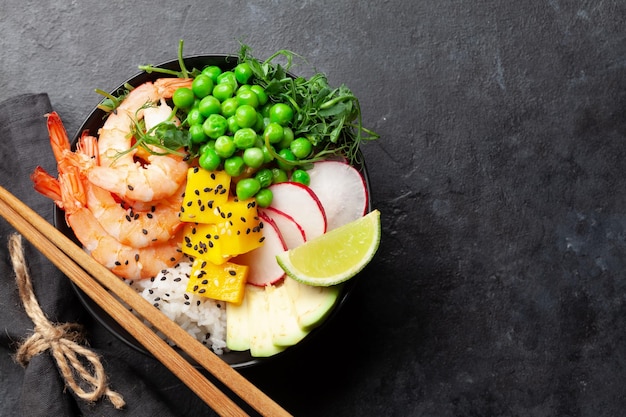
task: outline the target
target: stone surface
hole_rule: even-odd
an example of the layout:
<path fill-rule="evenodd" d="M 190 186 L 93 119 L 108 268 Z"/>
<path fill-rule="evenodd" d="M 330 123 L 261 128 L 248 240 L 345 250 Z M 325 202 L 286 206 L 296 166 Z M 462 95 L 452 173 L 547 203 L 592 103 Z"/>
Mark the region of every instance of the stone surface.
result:
<path fill-rule="evenodd" d="M 93 88 L 112 89 L 137 71 L 137 65 L 175 59 L 178 40 L 184 38 L 186 54 L 238 52 L 238 38 L 248 43 L 260 59 L 283 47 L 301 54 L 333 83 L 346 83 L 360 99 L 365 125 L 381 135 L 381 139 L 363 146 L 371 178 L 374 205 L 382 212 L 383 238 L 379 254 L 365 272 L 337 320 L 295 356 L 242 372 L 297 416 L 620 416 L 626 404 L 621 386 L 626 377 L 626 51 L 626 3 L 616 0 L 600 2 L 566 1 L 374 1 L 360 2 L 308 1 L 123 2 L 118 1 L 44 2 L 5 0 L 0 4 L 0 101 L 25 92 L 47 92 L 70 132 L 75 132 L 99 99 Z M 96 328 L 92 344 L 106 351 L 117 342 Z M 0 391 L 8 401 L 15 396 L 0 371 Z M 136 375 L 150 374 L 149 366 L 139 363 Z M 176 396 L 164 388 L 164 396 Z"/>

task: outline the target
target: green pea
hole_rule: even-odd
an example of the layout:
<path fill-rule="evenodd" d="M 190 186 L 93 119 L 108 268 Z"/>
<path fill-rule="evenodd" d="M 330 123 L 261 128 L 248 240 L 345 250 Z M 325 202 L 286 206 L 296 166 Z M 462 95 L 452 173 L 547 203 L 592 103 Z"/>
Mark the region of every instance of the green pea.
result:
<path fill-rule="evenodd" d="M 259 190 L 255 196 L 256 201 L 258 206 L 262 208 L 265 208 L 270 206 L 273 200 L 273 195 L 272 191 L 266 188 L 261 188 L 263 189 Z"/>
<path fill-rule="evenodd" d="M 221 111 L 221 102 L 215 97 L 210 95 L 205 97 L 200 101 L 198 105 L 198 109 L 201 114 L 206 117 L 210 116 L 212 114 L 219 114 Z"/>
<path fill-rule="evenodd" d="M 251 87 L 253 87 L 249 84 L 241 84 L 237 89 L 236 93 L 244 91 L 251 91 Z"/>
<path fill-rule="evenodd" d="M 189 127 L 189 130 L 190 140 L 192 144 L 200 144 L 205 142 L 208 138 L 205 132 L 202 124 L 194 124 Z"/>
<path fill-rule="evenodd" d="M 224 160 L 224 171 L 232 177 L 236 177 L 242 174 L 245 168 L 245 164 L 242 157 L 238 155 L 234 155 Z"/>
<path fill-rule="evenodd" d="M 262 106 L 266 104 L 268 100 L 268 96 L 264 89 L 259 85 L 251 85 L 251 89 L 257 96 L 259 104 L 260 105 Z"/>
<path fill-rule="evenodd" d="M 292 108 L 288 105 L 284 103 L 277 103 L 272 105 L 269 111 L 269 117 L 271 122 L 275 122 L 285 126 L 291 122 L 293 118 L 294 113 Z"/>
<path fill-rule="evenodd" d="M 187 122 L 190 126 L 195 125 L 200 125 L 204 122 L 205 118 L 205 117 L 200 111 L 198 107 L 193 107 L 189 112 L 187 116 Z"/>
<path fill-rule="evenodd" d="M 207 149 L 214 149 L 215 147 L 215 141 L 213 140 L 207 140 L 205 143 L 200 146 L 199 150 L 199 154 L 201 154 Z"/>
<path fill-rule="evenodd" d="M 223 84 L 218 84 L 214 86 L 213 90 L 212 95 L 216 98 L 221 102 L 233 96 L 234 89 L 230 84 L 226 83 L 221 83 Z"/>
<path fill-rule="evenodd" d="M 291 143 L 289 148 L 293 153 L 297 159 L 303 159 L 307 157 L 311 153 L 312 149 L 312 145 L 310 141 L 306 138 L 297 138 Z"/>
<path fill-rule="evenodd" d="M 217 169 L 221 163 L 221 158 L 217 154 L 214 149 L 210 148 L 206 148 L 199 158 L 199 165 L 206 170 L 213 171 Z"/>
<path fill-rule="evenodd" d="M 264 168 L 260 170 L 255 174 L 255 178 L 260 182 L 262 188 L 266 188 L 272 184 L 273 174 L 271 169 L 267 168 Z"/>
<path fill-rule="evenodd" d="M 255 145 L 257 137 L 256 133 L 253 129 L 249 128 L 241 128 L 235 132 L 233 139 L 236 146 L 240 149 L 246 149 L 251 147 Z"/>
<path fill-rule="evenodd" d="M 251 89 L 245 90 L 239 89 L 235 96 L 239 104 L 242 105 L 246 104 L 256 109 L 259 105 L 258 96 Z"/>
<path fill-rule="evenodd" d="M 234 73 L 237 81 L 241 84 L 245 84 L 249 81 L 253 74 L 252 70 L 249 64 L 245 62 L 241 62 L 234 69 Z"/>
<path fill-rule="evenodd" d="M 180 87 L 175 90 L 172 96 L 172 99 L 175 106 L 180 108 L 187 109 L 192 107 L 195 99 L 193 91 L 189 88 L 185 87 Z"/>
<path fill-rule="evenodd" d="M 216 139 L 221 136 L 225 134 L 228 126 L 226 119 L 222 115 L 218 114 L 211 114 L 206 119 L 202 126 L 205 133 L 209 138 Z"/>
<path fill-rule="evenodd" d="M 243 128 L 251 128 L 256 124 L 257 120 L 257 114 L 256 110 L 252 106 L 245 104 L 241 105 L 236 109 L 235 116 L 238 125 Z"/>
<path fill-rule="evenodd" d="M 249 147 L 244 150 L 243 157 L 245 163 L 248 167 L 255 168 L 259 168 L 264 162 L 264 157 L 262 149 L 257 147 Z"/>
<path fill-rule="evenodd" d="M 238 100 L 234 97 L 229 97 L 222 102 L 221 107 L 221 114 L 225 117 L 227 118 L 231 116 L 235 115 L 236 109 L 238 108 L 239 104 Z"/>
<path fill-rule="evenodd" d="M 277 162 L 278 167 L 286 171 L 290 170 L 296 165 L 297 161 L 295 156 L 292 151 L 288 148 L 284 148 L 279 151 L 278 154 L 283 159 L 279 159 Z"/>
<path fill-rule="evenodd" d="M 254 178 L 246 178 L 237 182 L 236 187 L 236 194 L 239 200 L 246 200 L 253 197 L 261 188 L 259 181 Z"/>
<path fill-rule="evenodd" d="M 217 83 L 217 79 L 218 77 L 222 72 L 221 68 L 217 66 L 213 65 L 209 66 L 207 66 L 202 70 L 202 74 L 208 75 L 212 80 L 215 83 L 213 84 Z"/>
<path fill-rule="evenodd" d="M 288 176 L 285 170 L 278 168 L 273 168 L 271 169 L 272 173 L 272 183 L 279 183 L 288 181 Z"/>
<path fill-rule="evenodd" d="M 238 124 L 237 123 L 235 116 L 234 115 L 227 118 L 228 131 L 232 134 L 235 134 L 240 128 Z"/>
<path fill-rule="evenodd" d="M 264 139 L 266 139 L 272 144 L 280 143 L 284 137 L 284 127 L 279 124 L 274 122 L 270 122 L 265 128 L 263 133 Z"/>
<path fill-rule="evenodd" d="M 307 186 L 310 185 L 310 177 L 308 173 L 304 170 L 300 169 L 297 169 L 292 172 L 291 177 L 291 181 L 300 183 Z"/>
<path fill-rule="evenodd" d="M 294 139 L 294 134 L 292 129 L 288 127 L 283 127 L 283 139 L 276 145 L 280 149 L 289 148 Z"/>
<path fill-rule="evenodd" d="M 217 84 L 227 84 L 231 86 L 232 90 L 232 92 L 236 91 L 238 86 L 238 82 L 235 75 L 233 71 L 223 71 L 217 78 Z"/>
<path fill-rule="evenodd" d="M 260 133 L 264 131 L 265 125 L 265 120 L 260 113 L 257 112 L 256 117 L 256 122 L 253 128 L 255 131 Z"/>
<path fill-rule="evenodd" d="M 215 150 L 218 155 L 223 158 L 227 158 L 231 157 L 234 153 L 236 149 L 235 144 L 233 140 L 230 136 L 222 135 L 216 139 L 215 144 Z"/>
<path fill-rule="evenodd" d="M 212 91 L 214 86 L 214 82 L 210 76 L 205 74 L 200 74 L 193 80 L 191 88 L 195 96 L 199 98 L 203 98 L 209 95 Z"/>
<path fill-rule="evenodd" d="M 274 156 L 266 146 L 262 146 L 261 148 L 263 152 L 264 158 L 264 163 L 268 163 L 274 160 Z M 272 146 L 270 144 L 270 149 L 271 147 L 273 151 L 274 150 Z"/>

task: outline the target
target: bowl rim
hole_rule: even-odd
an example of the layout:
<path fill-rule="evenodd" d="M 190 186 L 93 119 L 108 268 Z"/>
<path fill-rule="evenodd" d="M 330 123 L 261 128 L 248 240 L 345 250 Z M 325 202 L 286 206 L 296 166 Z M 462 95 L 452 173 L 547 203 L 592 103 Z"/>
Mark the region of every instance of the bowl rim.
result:
<path fill-rule="evenodd" d="M 219 355 L 227 364 L 236 369 L 242 369 L 270 362 L 293 354 L 306 343 L 310 343 L 339 312 L 348 299 L 358 281 L 358 275 L 344 283 L 338 300 L 320 325 L 311 330 L 302 340 L 295 345 L 288 347 L 283 351 L 269 357 L 253 357 L 249 351 L 229 351 Z M 114 336 L 128 346 L 149 357 L 154 357 L 146 349 L 77 286 L 71 282 L 73 289 L 82 305 L 94 320 Z M 183 57 L 183 61 L 188 70 L 193 69 L 195 65 L 222 65 L 226 68 L 233 69 L 237 62 L 238 56 L 230 54 L 197 54 Z M 92 129 L 92 125 L 101 125 L 106 113 L 95 106 L 83 121 L 71 139 L 72 148 L 76 146 L 78 140 L 83 133 Z M 140 71 L 128 78 L 109 93 L 115 94 L 128 84 L 135 87 L 147 81 L 152 81 L 157 78 L 168 77 L 170 75 L 154 72 Z M 53 222 L 54 226 L 80 245 L 73 233 L 64 220 L 64 212 L 54 203 Z M 367 191 L 367 212 L 372 210 L 372 193 L 370 181 L 365 162 L 362 153 L 358 150 L 360 163 L 357 167 L 363 176 Z M 179 59 L 170 59 L 152 67 L 180 70 Z M 190 361 L 198 368 L 200 366 Z"/>

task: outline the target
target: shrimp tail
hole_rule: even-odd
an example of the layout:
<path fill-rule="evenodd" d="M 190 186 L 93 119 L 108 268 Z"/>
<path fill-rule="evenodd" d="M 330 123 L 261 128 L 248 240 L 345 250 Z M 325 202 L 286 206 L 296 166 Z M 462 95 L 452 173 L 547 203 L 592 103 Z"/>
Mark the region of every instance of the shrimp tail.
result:
<path fill-rule="evenodd" d="M 47 118 L 47 126 L 52 150 L 56 160 L 58 161 L 62 160 L 65 155 L 71 149 L 68 135 L 59 115 L 54 111 L 53 111 L 45 115 Z"/>
<path fill-rule="evenodd" d="M 63 208 L 61 190 L 59 181 L 40 166 L 37 166 L 30 177 L 34 185 L 34 189 L 41 194 L 51 199 L 61 208 Z"/>

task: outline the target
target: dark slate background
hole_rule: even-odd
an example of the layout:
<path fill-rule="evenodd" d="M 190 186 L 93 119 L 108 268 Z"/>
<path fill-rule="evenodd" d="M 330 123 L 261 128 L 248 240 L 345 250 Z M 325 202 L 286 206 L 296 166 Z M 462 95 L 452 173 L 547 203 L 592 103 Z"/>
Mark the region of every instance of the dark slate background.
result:
<path fill-rule="evenodd" d="M 0 102 L 22 93 L 46 93 L 72 133 L 100 99 L 93 88 L 112 89 L 137 71 L 137 65 L 175 59 L 178 40 L 184 38 L 186 54 L 238 52 L 238 38 L 249 44 L 260 59 L 283 47 L 303 55 L 334 84 L 346 83 L 360 99 L 365 125 L 382 135 L 379 141 L 363 146 L 371 178 L 374 206 L 382 211 L 383 239 L 378 255 L 360 278 L 354 293 L 336 321 L 298 354 L 259 368 L 242 371 L 283 406 L 300 416 L 622 416 L 626 401 L 622 386 L 626 377 L 626 114 L 626 3 L 622 1 L 527 0 L 309 1 L 253 1 L 47 2 L 4 0 L 0 5 Z M 20 368 L 4 358 L 0 370 L 0 412 L 11 409 L 12 375 L 18 375 Z M 92 322 L 91 345 L 107 353 L 128 349 Z M 138 376 L 161 366 L 148 361 L 137 365 Z M 163 387 L 163 395 L 176 398 L 176 385 Z"/>

